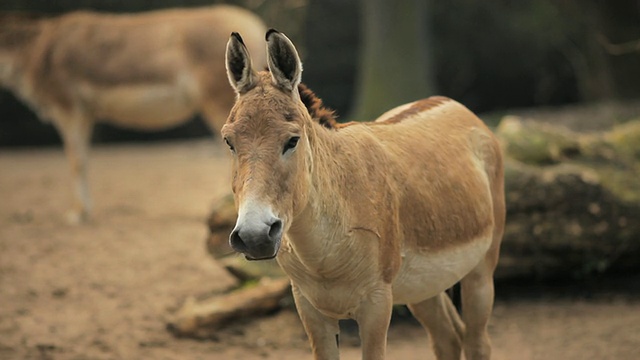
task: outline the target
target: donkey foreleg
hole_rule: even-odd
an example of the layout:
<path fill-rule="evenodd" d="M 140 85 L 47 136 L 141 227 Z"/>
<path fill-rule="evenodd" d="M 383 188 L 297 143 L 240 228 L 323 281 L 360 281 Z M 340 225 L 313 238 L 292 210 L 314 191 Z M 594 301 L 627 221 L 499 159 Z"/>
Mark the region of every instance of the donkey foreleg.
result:
<path fill-rule="evenodd" d="M 313 355 L 315 360 L 339 360 L 339 355 L 338 341 L 339 329 L 338 320 L 326 316 L 321 313 L 301 294 L 296 286 L 292 283 L 292 291 L 297 310 L 309 339 Z"/>
<path fill-rule="evenodd" d="M 393 303 L 393 298 L 390 285 L 386 284 L 381 288 L 374 291 L 362 301 L 358 310 L 355 318 L 358 324 L 362 346 L 362 360 L 381 360 L 385 359 L 387 338 L 387 334 L 391 318 Z"/>
<path fill-rule="evenodd" d="M 92 123 L 84 117 L 79 116 L 59 121 L 54 121 L 62 138 L 65 152 L 70 168 L 74 194 L 74 202 L 72 210 L 69 216 L 69 221 L 73 223 L 78 223 L 86 221 L 89 217 L 91 212 L 91 200 L 89 191 L 87 175 L 89 146 L 92 129 Z"/>

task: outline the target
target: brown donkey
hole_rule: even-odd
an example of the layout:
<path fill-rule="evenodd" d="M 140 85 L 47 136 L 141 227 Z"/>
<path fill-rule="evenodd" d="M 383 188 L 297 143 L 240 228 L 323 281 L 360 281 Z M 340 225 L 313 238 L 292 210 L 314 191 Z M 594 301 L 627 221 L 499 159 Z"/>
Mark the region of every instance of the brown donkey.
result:
<path fill-rule="evenodd" d="M 227 83 L 224 62 L 225 46 L 229 32 L 240 29 L 247 34 L 248 45 L 263 46 L 263 38 L 266 27 L 258 17 L 246 10 L 229 6 L 213 6 L 201 8 L 161 10 L 143 13 L 114 15 L 82 11 L 51 18 L 35 18 L 13 14 L 0 15 L 0 85 L 12 91 L 32 108 L 42 119 L 53 123 L 61 136 L 70 165 L 76 195 L 72 220 L 84 220 L 90 214 L 90 199 L 87 181 L 87 157 L 93 123 L 103 121 L 119 126 L 143 130 L 159 130 L 180 124 L 196 113 L 202 113 L 215 133 L 219 132 L 234 102 L 234 93 Z M 267 66 L 263 51 L 256 51 L 261 57 L 255 60 L 261 66 Z"/>
<path fill-rule="evenodd" d="M 467 359 L 488 359 L 491 351 L 487 329 L 494 298 L 493 280 L 505 218 L 502 157 L 498 143 L 483 122 L 458 102 L 442 97 L 434 97 L 401 106 L 386 113 L 376 122 L 338 125 L 316 97 L 300 83 L 302 67 L 294 45 L 281 33 L 271 30 L 266 34 L 268 71 L 256 72 L 240 36 L 233 33 L 227 45 L 226 60 L 229 80 L 237 93 L 237 100 L 222 131 L 234 157 L 232 186 L 238 210 L 237 224 L 230 237 L 231 246 L 251 260 L 275 258 L 291 279 L 295 301 L 316 359 L 338 359 L 338 319 L 353 318 L 359 325 L 364 360 L 385 358 L 386 338 L 393 304 L 407 304 L 414 315 L 429 332 L 438 359 L 459 359 L 463 349 Z M 462 289 L 463 322 L 444 291 L 459 281 Z"/>

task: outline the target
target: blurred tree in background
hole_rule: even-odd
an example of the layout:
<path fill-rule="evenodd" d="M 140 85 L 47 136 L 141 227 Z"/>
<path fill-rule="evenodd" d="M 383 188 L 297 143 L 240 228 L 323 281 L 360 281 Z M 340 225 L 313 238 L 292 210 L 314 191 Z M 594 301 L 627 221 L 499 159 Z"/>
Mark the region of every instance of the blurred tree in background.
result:
<path fill-rule="evenodd" d="M 370 120 L 398 105 L 426 97 L 434 93 L 431 62 L 430 19 L 428 12 L 428 1 L 418 0 L 361 0 L 361 37 L 357 89 L 352 117 L 356 119 Z"/>
<path fill-rule="evenodd" d="M 599 0 L 525 0 L 516 2 L 504 0 L 485 2 L 472 0 L 428 1 L 415 2 L 403 1 L 311 0 L 307 17 L 305 42 L 310 54 L 305 60 L 305 79 L 313 89 L 341 114 L 352 114 L 359 119 L 369 119 L 394 106 L 433 94 L 442 94 L 459 100 L 478 113 L 520 107 L 559 105 L 586 102 L 633 99 L 640 98 L 640 52 L 637 47 L 617 55 L 608 50 L 607 43 L 616 44 L 640 40 L 640 4 L 634 0 L 607 1 Z M 405 67 L 393 64 L 402 42 Z M 394 81 L 387 76 L 398 79 L 399 87 L 377 85 Z M 411 16 L 400 14 L 405 6 L 414 6 Z M 424 64 L 418 71 L 410 64 Z M 420 89 L 414 88 L 417 81 L 425 86 Z"/>
<path fill-rule="evenodd" d="M 352 114 L 361 119 L 369 119 L 396 105 L 434 94 L 446 95 L 459 100 L 476 112 L 588 102 L 640 99 L 640 3 L 636 0 L 560 0 L 482 1 L 472 0 L 426 1 L 410 0 L 281 0 L 277 1 L 257 0 L 60 0 L 56 1 L 22 0 L 2 0 L 0 9 L 42 12 L 54 14 L 81 9 L 118 12 L 131 12 L 178 6 L 200 6 L 216 3 L 231 3 L 246 7 L 262 16 L 268 25 L 284 32 L 296 43 L 304 62 L 304 81 L 346 120 L 345 115 Z M 0 145 L 29 145 L 55 142 L 57 138 L 53 130 L 42 124 L 7 92 L 0 92 Z M 172 137 L 201 136 L 207 133 L 206 126 L 196 122 L 171 132 L 139 135 L 102 126 L 97 129 L 97 141 L 153 139 Z M 45 136 L 36 135 L 44 129 Z"/>

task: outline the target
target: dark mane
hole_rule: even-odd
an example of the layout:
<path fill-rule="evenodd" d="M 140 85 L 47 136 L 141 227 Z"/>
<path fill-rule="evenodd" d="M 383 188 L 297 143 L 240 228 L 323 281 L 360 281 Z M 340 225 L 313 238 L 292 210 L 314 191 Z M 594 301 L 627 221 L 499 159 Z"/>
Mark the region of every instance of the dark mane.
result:
<path fill-rule="evenodd" d="M 338 128 L 338 125 L 334 111 L 328 108 L 324 107 L 322 100 L 315 95 L 307 86 L 301 83 L 298 87 L 299 94 L 302 101 L 307 109 L 313 120 L 317 122 L 324 127 L 330 129 L 334 129 Z"/>

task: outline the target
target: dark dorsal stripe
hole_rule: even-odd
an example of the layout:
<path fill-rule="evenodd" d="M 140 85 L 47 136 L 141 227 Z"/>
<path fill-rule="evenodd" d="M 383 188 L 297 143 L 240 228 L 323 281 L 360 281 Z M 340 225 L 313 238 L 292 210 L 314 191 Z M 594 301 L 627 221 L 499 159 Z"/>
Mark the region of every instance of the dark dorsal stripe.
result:
<path fill-rule="evenodd" d="M 324 127 L 330 129 L 336 129 L 338 125 L 334 111 L 325 107 L 324 106 L 322 100 L 315 95 L 307 86 L 301 83 L 298 88 L 301 100 L 307 109 L 313 120 L 317 122 Z"/>
<path fill-rule="evenodd" d="M 389 118 L 376 124 L 391 124 L 400 122 L 417 114 L 437 107 L 451 100 L 447 97 L 439 96 L 433 96 L 416 102 L 408 108 L 393 116 Z"/>

